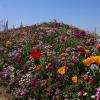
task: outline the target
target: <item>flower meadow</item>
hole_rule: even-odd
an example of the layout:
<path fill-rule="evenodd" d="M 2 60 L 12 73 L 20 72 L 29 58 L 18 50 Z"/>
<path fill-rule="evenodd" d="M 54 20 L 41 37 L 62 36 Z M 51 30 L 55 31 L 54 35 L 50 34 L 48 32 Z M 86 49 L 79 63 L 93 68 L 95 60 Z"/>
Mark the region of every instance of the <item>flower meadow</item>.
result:
<path fill-rule="evenodd" d="M 1 32 L 0 35 L 0 86 L 2 86 L 6 88 L 6 92 L 8 92 L 12 94 L 13 100 L 100 100 L 100 43 L 98 40 L 97 42 L 97 37 L 91 33 L 63 23 L 55 22 L 47 22 L 49 23 L 36 24 L 31 26 L 27 26 L 22 28 L 8 30 L 7 32 Z"/>

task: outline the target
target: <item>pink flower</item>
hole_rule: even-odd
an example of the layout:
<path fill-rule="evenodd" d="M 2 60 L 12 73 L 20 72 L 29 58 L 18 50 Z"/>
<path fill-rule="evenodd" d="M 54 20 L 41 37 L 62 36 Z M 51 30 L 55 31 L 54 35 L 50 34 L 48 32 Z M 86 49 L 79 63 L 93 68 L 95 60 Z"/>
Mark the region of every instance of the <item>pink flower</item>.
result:
<path fill-rule="evenodd" d="M 33 71 L 33 72 L 37 72 L 42 70 L 42 67 L 39 65 L 37 65 Z"/>
<path fill-rule="evenodd" d="M 98 89 L 97 87 L 96 94 L 96 100 L 100 100 L 100 86 Z"/>
<path fill-rule="evenodd" d="M 73 57 L 71 61 L 74 63 L 77 63 L 78 61 L 79 60 L 75 57 Z"/>
<path fill-rule="evenodd" d="M 29 93 L 29 91 L 25 89 L 20 90 L 16 91 L 17 95 L 24 96 L 28 93 Z"/>
<path fill-rule="evenodd" d="M 89 46 L 93 43 L 92 42 L 90 39 L 86 41 L 86 45 Z"/>
<path fill-rule="evenodd" d="M 70 47 L 66 48 L 66 51 L 71 51 L 72 49 L 73 48 Z"/>
<path fill-rule="evenodd" d="M 77 45 L 77 50 L 81 52 L 84 52 L 85 51 L 84 47 L 79 45 L 78 47 Z"/>
<path fill-rule="evenodd" d="M 43 32 L 39 32 L 38 34 L 42 36 L 46 33 Z"/>
<path fill-rule="evenodd" d="M 16 53 L 14 56 L 14 60 L 17 62 L 20 62 L 21 60 L 21 54 L 20 53 Z"/>

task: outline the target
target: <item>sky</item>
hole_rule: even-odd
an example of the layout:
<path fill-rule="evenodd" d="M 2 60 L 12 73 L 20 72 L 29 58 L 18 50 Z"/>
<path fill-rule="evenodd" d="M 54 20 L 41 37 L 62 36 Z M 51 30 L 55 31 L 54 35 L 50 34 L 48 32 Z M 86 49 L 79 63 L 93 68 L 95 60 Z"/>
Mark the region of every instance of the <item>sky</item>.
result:
<path fill-rule="evenodd" d="M 100 34 L 100 0 L 0 0 L 0 20 L 4 20 L 8 19 L 9 23 L 9 25 L 10 29 L 13 25 L 14 24 L 17 28 L 20 24 L 22 20 L 23 25 L 30 25 L 39 23 L 44 22 L 52 21 L 54 19 L 65 23 L 71 25 L 78 27 L 82 29 L 93 31 L 95 26 L 98 34 L 99 32 Z"/>

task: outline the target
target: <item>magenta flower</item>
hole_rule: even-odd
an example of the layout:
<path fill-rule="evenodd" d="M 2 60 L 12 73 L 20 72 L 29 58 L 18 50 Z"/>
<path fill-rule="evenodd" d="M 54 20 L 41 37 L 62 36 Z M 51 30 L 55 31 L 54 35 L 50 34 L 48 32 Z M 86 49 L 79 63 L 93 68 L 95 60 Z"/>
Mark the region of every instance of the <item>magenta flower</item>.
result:
<path fill-rule="evenodd" d="M 55 68 L 55 64 L 53 63 L 52 63 L 48 64 L 48 65 L 50 69 L 54 69 Z"/>
<path fill-rule="evenodd" d="M 100 86 L 98 89 L 97 87 L 96 94 L 96 100 L 100 100 Z"/>
<path fill-rule="evenodd" d="M 84 47 L 79 45 L 78 47 L 77 45 L 77 50 L 81 52 L 84 52 L 85 51 Z"/>

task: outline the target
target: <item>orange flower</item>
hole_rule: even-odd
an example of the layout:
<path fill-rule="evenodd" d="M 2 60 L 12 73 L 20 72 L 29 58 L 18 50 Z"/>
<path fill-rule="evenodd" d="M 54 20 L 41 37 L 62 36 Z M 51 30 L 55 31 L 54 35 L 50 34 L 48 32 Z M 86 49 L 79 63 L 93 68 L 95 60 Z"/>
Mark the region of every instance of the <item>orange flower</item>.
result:
<path fill-rule="evenodd" d="M 100 56 L 98 56 L 96 63 L 99 64 L 100 64 Z"/>
<path fill-rule="evenodd" d="M 95 63 L 100 64 L 100 56 L 91 56 L 91 57 L 83 60 L 83 62 L 85 66 L 89 66 L 93 63 Z"/>
<path fill-rule="evenodd" d="M 84 65 L 86 66 L 90 66 L 91 62 L 91 60 L 92 59 L 88 58 L 84 60 L 83 61 Z"/>
<path fill-rule="evenodd" d="M 90 63 L 90 64 L 95 62 L 97 60 L 93 57 L 91 57 L 90 59 L 89 57 Z"/>
<path fill-rule="evenodd" d="M 98 57 L 99 56 L 95 56 L 90 58 L 94 60 L 92 61 L 97 63 Z"/>
<path fill-rule="evenodd" d="M 65 73 L 65 67 L 61 67 L 58 69 L 58 73 L 62 75 L 66 74 Z"/>
<path fill-rule="evenodd" d="M 78 81 L 77 75 L 74 75 L 71 79 L 73 83 L 77 83 Z"/>

